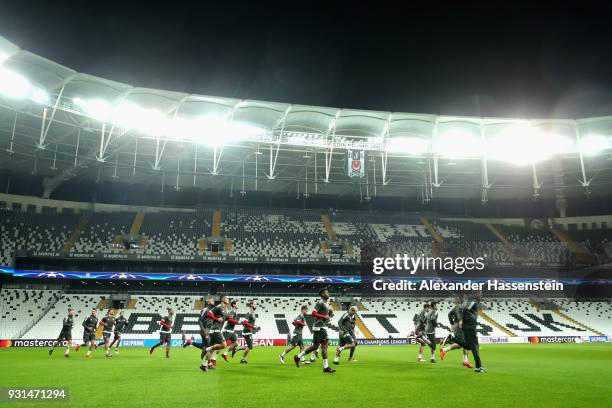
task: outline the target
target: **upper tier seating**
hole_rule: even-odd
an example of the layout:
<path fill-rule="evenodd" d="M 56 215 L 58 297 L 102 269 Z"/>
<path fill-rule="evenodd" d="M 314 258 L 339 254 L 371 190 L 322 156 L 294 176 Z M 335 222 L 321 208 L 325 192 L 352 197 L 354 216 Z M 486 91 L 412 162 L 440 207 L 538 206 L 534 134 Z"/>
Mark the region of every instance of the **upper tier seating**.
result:
<path fill-rule="evenodd" d="M 198 240 L 210 236 L 212 228 L 211 224 L 213 211 L 210 209 L 193 212 L 169 212 L 149 213 L 145 215 L 143 223 L 140 230 L 140 234 L 147 240 L 143 252 L 147 254 L 198 255 Z"/>
<path fill-rule="evenodd" d="M 334 231 L 338 239 L 348 242 L 352 245 L 355 257 L 360 257 L 362 249 L 368 244 L 375 243 L 388 243 L 393 245 L 385 246 L 389 252 L 397 253 L 398 250 L 418 256 L 422 254 L 427 256 L 433 253 L 432 244 L 434 239 L 416 217 L 403 214 L 391 214 L 344 212 L 337 212 L 329 215 Z M 440 230 L 441 234 L 446 235 L 450 231 Z"/>
<path fill-rule="evenodd" d="M 505 234 L 509 241 L 513 243 L 514 250 L 519 257 L 534 262 L 559 262 L 566 263 L 568 260 L 568 251 L 564 244 L 557 240 L 553 233 L 548 229 L 531 229 L 523 227 L 513 226 L 500 226 L 499 227 Z"/>
<path fill-rule="evenodd" d="M 311 211 L 260 209 L 231 209 L 223 210 L 222 235 L 229 239 L 233 240 L 233 254 L 237 256 L 300 257 L 324 257 L 319 243 L 327 238 L 325 228 L 321 220 L 321 211 Z"/>
<path fill-rule="evenodd" d="M 484 223 L 431 219 L 432 225 L 443 239 L 443 244 L 438 243 L 427 228 L 416 215 L 405 214 L 333 211 L 328 215 L 337 240 L 350 244 L 349 251 L 356 260 L 360 259 L 362 251 L 370 243 L 380 244 L 389 256 L 404 252 L 413 256 L 458 256 L 485 257 L 488 265 L 509 265 L 516 261 L 538 263 L 567 265 L 575 262 L 576 256 L 547 228 L 530 228 L 515 226 L 495 225 L 511 244 L 506 246 Z M 328 237 L 321 211 L 259 208 L 221 208 L 220 237 L 232 241 L 226 247 L 230 255 L 242 257 L 295 258 L 322 258 L 328 255 L 325 243 Z M 0 213 L 0 265 L 12 265 L 16 250 L 27 250 L 56 253 L 61 252 L 81 220 L 77 213 L 33 213 L 2 209 Z M 214 210 L 210 208 L 191 211 L 165 211 L 145 213 L 139 232 L 143 246 L 129 251 L 149 255 L 198 255 L 205 251 L 198 241 L 212 235 Z M 82 219 L 86 221 L 71 248 L 71 253 L 121 253 L 125 250 L 117 238 L 130 232 L 133 224 L 138 225 L 137 212 L 94 212 Z M 612 261 L 612 229 L 596 230 L 567 231 L 575 241 L 586 248 L 603 263 Z"/>
<path fill-rule="evenodd" d="M 439 228 L 444 228 L 451 231 L 452 235 L 444 238 L 445 243 L 452 247 L 456 248 L 461 254 L 475 258 L 480 257 L 485 257 L 488 263 L 498 264 L 511 262 L 512 259 L 503 246 L 503 244 L 497 237 L 485 224 L 462 221 L 455 221 L 437 220 L 434 224 Z"/>
<path fill-rule="evenodd" d="M 122 251 L 122 247 L 114 247 L 112 244 L 116 237 L 123 234 L 128 234 L 135 216 L 134 212 L 114 212 L 112 213 L 101 212 L 97 213 L 93 213 L 88 223 L 82 231 L 79 238 L 71 250 L 71 252 L 80 253 L 117 253 Z"/>
<path fill-rule="evenodd" d="M 70 213 L 46 214 L 5 210 L 0 210 L 0 265 L 11 265 L 15 250 L 22 250 L 56 252 L 61 251 L 70 234 L 72 229 L 78 222 L 78 216 Z"/>

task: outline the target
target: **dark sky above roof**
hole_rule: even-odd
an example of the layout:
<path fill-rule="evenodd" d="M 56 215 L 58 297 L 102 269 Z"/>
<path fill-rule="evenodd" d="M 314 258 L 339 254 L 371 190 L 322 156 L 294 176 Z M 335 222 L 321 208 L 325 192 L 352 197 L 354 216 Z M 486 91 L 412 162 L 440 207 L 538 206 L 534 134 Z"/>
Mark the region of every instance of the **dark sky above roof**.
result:
<path fill-rule="evenodd" d="M 190 2 L 70 2 L 64 5 L 61 1 L 21 2 L 0 0 L 0 34 L 23 48 L 80 71 L 141 86 L 221 96 L 362 109 L 468 115 L 544 117 L 580 117 L 612 114 L 612 14 L 610 9 L 592 4 L 564 8 L 554 3 L 541 7 L 500 6 L 491 3 L 453 8 L 442 4 L 411 8 L 383 2 L 283 1 L 240 1 Z"/>

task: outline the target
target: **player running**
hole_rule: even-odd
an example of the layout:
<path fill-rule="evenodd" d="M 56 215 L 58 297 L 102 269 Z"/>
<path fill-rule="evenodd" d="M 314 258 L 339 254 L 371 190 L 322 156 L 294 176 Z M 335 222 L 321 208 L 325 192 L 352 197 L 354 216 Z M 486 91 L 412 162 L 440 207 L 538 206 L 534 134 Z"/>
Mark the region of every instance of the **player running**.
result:
<path fill-rule="evenodd" d="M 104 345 L 106 357 L 112 357 L 109 344 L 111 335 L 115 324 L 115 318 L 113 312 L 109 310 L 106 316 L 102 318 L 99 325 L 103 327 L 103 333 L 102 331 L 103 338 L 102 342 Z"/>
<path fill-rule="evenodd" d="M 344 349 L 353 349 L 356 345 L 356 337 L 354 333 L 355 322 L 357 315 L 357 309 L 355 306 L 351 306 L 348 311 L 344 313 L 338 321 L 339 335 L 339 346 L 336 350 L 336 353 L 332 364 L 338 365 L 341 353 Z"/>
<path fill-rule="evenodd" d="M 150 348 L 150 355 L 158 347 L 165 344 L 166 358 L 170 358 L 171 337 L 171 333 L 174 328 L 173 323 L 173 318 L 174 312 L 172 308 L 168 307 L 166 316 L 162 318 L 162 320 L 158 322 L 160 325 L 160 341 L 156 344 Z"/>
<path fill-rule="evenodd" d="M 304 347 L 302 335 L 303 333 L 303 329 L 306 324 L 305 318 L 308 308 L 306 305 L 303 305 L 300 310 L 300 314 L 293 320 L 292 325 L 294 326 L 293 335 L 288 343 L 288 347 L 279 355 L 280 362 L 284 365 L 284 358 L 288 352 L 292 351 L 295 347 L 299 347 L 300 352 L 304 352 Z M 306 362 L 302 355 L 302 363 Z"/>
<path fill-rule="evenodd" d="M 350 348 L 350 352 L 348 360 L 348 362 L 352 363 L 358 361 L 354 359 L 354 353 L 356 349 L 357 341 L 357 339 L 355 335 L 355 330 L 356 322 L 357 318 L 354 318 L 351 323 L 352 325 L 352 329 L 351 334 L 353 338 L 353 342 L 355 345 L 354 347 Z"/>
<path fill-rule="evenodd" d="M 228 347 L 222 332 L 222 328 L 225 320 L 225 316 L 229 305 L 229 298 L 225 295 L 220 295 L 220 302 L 207 313 L 208 318 L 212 319 L 212 325 L 209 332 L 210 340 L 210 345 L 204 349 L 206 353 L 201 366 L 200 369 L 206 372 L 212 364 L 212 367 L 216 366 L 216 358 L 218 351 Z"/>
<path fill-rule="evenodd" d="M 463 361 L 462 365 L 470 369 L 474 366 L 468 361 L 468 353 L 469 347 L 466 342 L 463 334 L 463 330 L 458 326 L 463 314 L 462 301 L 460 297 L 455 299 L 455 306 L 449 311 L 448 318 L 451 325 L 451 331 L 441 343 L 440 356 L 441 360 L 443 360 L 449 351 L 462 348 L 463 354 Z M 450 343 L 450 346 L 444 347 L 445 345 Z"/>
<path fill-rule="evenodd" d="M 237 313 L 238 309 L 238 301 L 231 301 L 230 306 L 232 307 L 226 312 L 225 326 L 223 329 L 223 335 L 226 342 L 228 346 L 228 350 L 223 352 L 222 355 L 223 358 L 227 363 L 228 359 L 228 351 L 231 351 L 233 357 L 237 351 L 238 345 L 237 336 L 235 332 L 235 326 L 240 324 Z"/>
<path fill-rule="evenodd" d="M 198 324 L 200 329 L 201 343 L 195 343 L 192 338 L 188 340 L 183 339 L 183 348 L 191 345 L 201 350 L 200 359 L 204 359 L 206 353 L 205 349 L 209 346 L 209 332 L 212 325 L 213 321 L 209 316 L 208 318 L 208 312 L 215 307 L 214 298 L 211 296 L 207 296 L 206 304 L 203 308 L 201 312 L 198 320 Z"/>
<path fill-rule="evenodd" d="M 429 311 L 429 304 L 425 303 L 422 310 L 414 317 L 414 321 L 415 327 L 414 334 L 416 342 L 419 343 L 419 352 L 417 362 L 424 362 L 422 355 L 424 346 L 428 344 L 429 340 L 425 336 L 426 316 Z"/>
<path fill-rule="evenodd" d="M 438 325 L 438 321 L 437 302 L 433 301 L 429 305 L 429 310 L 425 317 L 425 333 L 427 337 L 431 351 L 430 360 L 431 363 L 436 363 L 435 356 L 436 345 L 435 330 Z"/>
<path fill-rule="evenodd" d="M 475 373 L 484 373 L 485 371 L 481 364 L 479 352 L 479 346 L 476 329 L 478 316 L 480 309 L 480 304 L 481 294 L 479 292 L 474 295 L 472 299 L 468 299 L 463 306 L 462 317 L 459 322 L 459 326 L 462 330 L 467 344 L 472 352 L 475 363 Z"/>
<path fill-rule="evenodd" d="M 96 316 L 97 311 L 94 307 L 91 312 L 91 315 L 83 321 L 82 326 L 84 327 L 83 342 L 83 346 L 88 347 L 88 350 L 85 356 L 86 358 L 90 358 L 92 352 L 96 347 L 95 335 L 96 337 L 96 329 L 98 325 L 98 319 Z M 80 346 L 75 347 L 75 353 L 79 350 Z"/>
<path fill-rule="evenodd" d="M 300 365 L 300 361 L 303 356 L 316 350 L 321 345 L 321 354 L 323 358 L 323 373 L 334 373 L 336 370 L 330 367 L 328 361 L 328 344 L 329 340 L 326 328 L 329 323 L 331 317 L 333 317 L 333 312 L 328 304 L 329 296 L 329 292 L 327 288 L 324 288 L 319 291 L 320 299 L 315 305 L 315 309 L 311 314 L 315 319 L 313 327 L 314 332 L 312 345 L 305 350 L 294 356 L 294 363 L 298 368 Z"/>
<path fill-rule="evenodd" d="M 118 355 L 123 331 L 127 328 L 128 324 L 128 320 L 125 318 L 123 310 L 119 314 L 119 316 L 115 320 L 114 332 L 114 336 L 113 340 L 109 346 L 111 349 L 116 342 L 116 344 L 114 352 Z"/>
<path fill-rule="evenodd" d="M 245 340 L 246 346 L 239 348 L 244 350 L 242 357 L 240 361 L 241 364 L 247 364 L 247 357 L 250 352 L 253 348 L 253 334 L 258 331 L 259 331 L 260 327 L 255 325 L 256 320 L 256 316 L 255 312 L 257 307 L 255 300 L 249 301 L 249 311 L 245 317 L 241 322 L 243 326 L 243 330 L 242 334 Z"/>
<path fill-rule="evenodd" d="M 63 357 L 69 358 L 69 354 L 72 344 L 72 329 L 74 322 L 75 310 L 72 308 L 68 308 L 68 315 L 63 319 L 62 328 L 59 335 L 54 343 L 52 347 L 49 351 L 49 356 L 51 356 L 56 346 L 60 344 L 63 340 L 67 342 L 66 350 Z"/>

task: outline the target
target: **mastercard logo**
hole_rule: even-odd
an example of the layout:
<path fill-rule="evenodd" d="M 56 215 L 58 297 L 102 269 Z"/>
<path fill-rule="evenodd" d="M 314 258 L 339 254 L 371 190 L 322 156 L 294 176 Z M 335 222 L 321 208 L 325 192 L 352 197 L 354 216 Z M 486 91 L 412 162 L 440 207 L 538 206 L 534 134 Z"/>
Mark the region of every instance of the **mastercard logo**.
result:
<path fill-rule="evenodd" d="M 529 341 L 534 344 L 539 343 L 539 337 L 533 336 L 531 337 L 529 337 Z"/>
<path fill-rule="evenodd" d="M 12 346 L 12 341 L 10 340 L 0 340 L 0 348 L 8 348 Z"/>

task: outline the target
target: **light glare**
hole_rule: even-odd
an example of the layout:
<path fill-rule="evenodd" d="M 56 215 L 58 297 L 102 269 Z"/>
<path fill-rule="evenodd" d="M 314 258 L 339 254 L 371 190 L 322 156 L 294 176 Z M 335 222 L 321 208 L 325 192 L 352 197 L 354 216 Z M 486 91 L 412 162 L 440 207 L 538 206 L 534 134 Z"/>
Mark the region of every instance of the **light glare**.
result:
<path fill-rule="evenodd" d="M 398 137 L 390 139 L 387 145 L 387 151 L 389 152 L 404 153 L 412 155 L 422 155 L 428 151 L 431 143 L 426 139 L 410 137 Z"/>
<path fill-rule="evenodd" d="M 609 139 L 607 137 L 600 135 L 590 135 L 583 137 L 580 141 L 580 149 L 583 155 L 590 156 L 595 155 L 601 152 L 610 148 L 611 146 Z"/>

